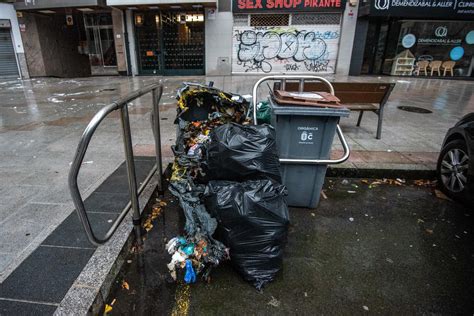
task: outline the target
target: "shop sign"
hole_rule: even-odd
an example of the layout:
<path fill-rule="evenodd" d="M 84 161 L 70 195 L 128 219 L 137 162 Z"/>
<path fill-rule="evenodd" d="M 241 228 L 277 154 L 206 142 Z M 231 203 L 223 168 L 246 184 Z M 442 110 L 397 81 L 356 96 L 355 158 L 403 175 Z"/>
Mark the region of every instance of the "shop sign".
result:
<path fill-rule="evenodd" d="M 344 11 L 346 0 L 233 0 L 233 13 L 239 13 L 284 12 L 306 11 L 317 12 L 331 12 Z"/>
<path fill-rule="evenodd" d="M 417 45 L 460 45 L 462 42 L 462 37 L 452 37 L 447 35 L 449 30 L 447 25 L 442 25 L 436 27 L 432 35 L 424 36 L 420 36 L 417 40 Z"/>
<path fill-rule="evenodd" d="M 313 26 L 303 25 L 305 26 L 267 27 L 234 27 L 233 32 L 232 73 L 295 73 L 311 73 L 326 74 L 335 72 L 340 36 L 340 25 L 321 25 Z"/>
<path fill-rule="evenodd" d="M 389 16 L 411 18 L 429 18 L 458 19 L 467 19 L 474 18 L 474 0 L 371 0 L 370 16 Z"/>

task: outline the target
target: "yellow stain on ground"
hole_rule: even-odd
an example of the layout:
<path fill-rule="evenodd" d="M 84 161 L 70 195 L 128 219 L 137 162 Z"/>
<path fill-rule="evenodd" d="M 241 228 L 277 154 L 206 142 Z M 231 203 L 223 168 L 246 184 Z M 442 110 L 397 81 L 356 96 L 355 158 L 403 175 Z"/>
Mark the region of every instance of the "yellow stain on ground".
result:
<path fill-rule="evenodd" d="M 184 316 L 188 315 L 189 311 L 190 299 L 190 286 L 186 284 L 180 283 L 179 283 L 176 290 L 175 295 L 175 304 L 172 311 L 171 315 L 174 316 Z"/>

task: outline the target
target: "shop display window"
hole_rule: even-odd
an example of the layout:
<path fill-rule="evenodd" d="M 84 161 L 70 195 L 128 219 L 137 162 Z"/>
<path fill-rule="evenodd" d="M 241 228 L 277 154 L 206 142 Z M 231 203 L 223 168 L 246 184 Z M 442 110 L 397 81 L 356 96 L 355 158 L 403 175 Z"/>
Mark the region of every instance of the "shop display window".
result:
<path fill-rule="evenodd" d="M 392 52 L 387 51 L 385 55 L 384 70 L 385 74 L 389 69 L 393 75 L 393 63 L 397 59 L 394 57 L 407 50 L 414 56 L 415 60 L 413 72 L 404 72 L 405 75 L 462 76 L 471 76 L 473 71 L 474 45 L 474 22 L 460 21 L 432 21 L 402 20 L 397 22 L 400 31 L 398 36 L 396 50 Z M 428 63 L 428 72 L 419 72 L 420 61 L 427 61 L 420 64 L 423 68 Z M 391 66 L 388 65 L 392 62 Z"/>

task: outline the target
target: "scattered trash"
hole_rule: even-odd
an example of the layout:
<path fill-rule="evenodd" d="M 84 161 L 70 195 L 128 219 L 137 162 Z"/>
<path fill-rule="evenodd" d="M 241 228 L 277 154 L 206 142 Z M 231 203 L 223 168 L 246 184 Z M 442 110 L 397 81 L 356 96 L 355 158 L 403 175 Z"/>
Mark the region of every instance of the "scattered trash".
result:
<path fill-rule="evenodd" d="M 342 180 L 341 183 L 342 185 L 346 185 L 349 184 L 349 181 L 346 179 Z"/>
<path fill-rule="evenodd" d="M 270 124 L 272 110 L 270 106 L 268 101 L 261 101 L 257 103 L 257 120 L 258 124 L 263 124 L 265 123 Z"/>
<path fill-rule="evenodd" d="M 311 213 L 311 216 L 315 217 L 317 215 L 315 213 Z"/>
<path fill-rule="evenodd" d="M 308 293 L 306 292 L 304 292 L 304 296 L 307 297 L 308 297 Z"/>
<path fill-rule="evenodd" d="M 261 289 L 280 269 L 283 255 L 282 248 L 286 239 L 289 224 L 288 211 L 285 200 L 286 188 L 280 184 L 281 179 L 273 127 L 266 125 L 246 125 L 251 121 L 247 117 L 249 103 L 241 96 L 232 94 L 210 87 L 186 83 L 178 92 L 178 113 L 175 121 L 178 125 L 178 132 L 176 144 L 173 148 L 175 159 L 172 169 L 169 190 L 177 198 L 185 216 L 184 235 L 173 238 L 166 243 L 166 248 L 171 257 L 168 268 L 173 279 L 177 280 L 179 270 L 184 276 L 184 283 L 189 284 L 195 282 L 200 273 L 205 280 L 210 280 L 211 269 L 222 261 L 230 258 L 233 264 L 245 279 L 253 283 L 257 289 Z M 233 200 L 228 201 L 219 193 L 226 192 Z M 225 212 L 220 210 L 225 205 Z M 245 182 L 231 182 L 228 180 Z"/>
<path fill-rule="evenodd" d="M 349 221 L 352 222 L 354 221 L 354 218 L 353 217 L 349 217 Z"/>
<path fill-rule="evenodd" d="M 106 315 L 112 311 L 113 309 L 113 307 L 111 305 L 107 304 L 106 304 L 104 309 L 104 313 L 102 314 Z"/>
<path fill-rule="evenodd" d="M 321 195 L 323 198 L 324 199 L 328 199 L 327 195 L 326 195 L 324 190 L 321 190 Z"/>
<path fill-rule="evenodd" d="M 425 232 L 428 234 L 433 234 L 433 230 L 431 229 L 425 229 Z"/>
<path fill-rule="evenodd" d="M 280 306 L 280 303 L 281 305 L 280 301 L 275 298 L 276 297 L 271 296 L 271 300 L 266 304 L 277 308 Z"/>
<path fill-rule="evenodd" d="M 395 263 L 394 262 L 392 259 L 388 258 L 386 258 L 386 261 L 391 264 Z"/>
<path fill-rule="evenodd" d="M 116 299 L 112 299 L 114 300 L 109 304 L 111 305 L 107 304 L 106 304 L 104 308 L 104 312 L 103 315 L 107 315 L 109 313 L 113 310 L 113 307 L 112 307 L 116 301 Z"/>
<path fill-rule="evenodd" d="M 362 306 L 365 311 L 369 311 L 369 308 L 368 307 L 364 305 L 365 306 Z"/>
<path fill-rule="evenodd" d="M 177 269 L 184 271 L 185 282 L 194 283 L 197 275 L 201 273 L 204 279 L 208 279 L 212 268 L 218 265 L 221 261 L 229 259 L 229 251 L 224 244 L 212 237 L 217 227 L 217 221 L 209 215 L 201 199 L 206 187 L 202 180 L 206 177 L 202 169 L 205 147 L 210 141 L 210 134 L 213 129 L 230 122 L 245 123 L 249 103 L 240 96 L 230 94 L 214 88 L 200 85 L 185 84 L 178 92 L 177 99 L 177 117 L 175 121 L 178 125 L 178 134 L 176 144 L 173 148 L 175 159 L 172 169 L 169 189 L 172 194 L 177 197 L 185 216 L 184 236 L 178 236 L 169 240 L 166 246 L 168 253 L 172 256 L 168 268 L 173 279 L 177 280 Z"/>
<path fill-rule="evenodd" d="M 431 245 L 434 247 L 438 246 L 434 243 Z"/>
<path fill-rule="evenodd" d="M 347 190 L 347 193 L 354 194 L 358 192 L 354 191 L 349 190 L 348 192 Z"/>

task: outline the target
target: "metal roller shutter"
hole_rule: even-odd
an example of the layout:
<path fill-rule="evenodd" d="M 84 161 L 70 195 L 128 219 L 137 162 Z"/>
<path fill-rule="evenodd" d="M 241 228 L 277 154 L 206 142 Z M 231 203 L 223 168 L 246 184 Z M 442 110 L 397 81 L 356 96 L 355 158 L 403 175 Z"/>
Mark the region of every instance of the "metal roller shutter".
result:
<path fill-rule="evenodd" d="M 11 32 L 9 28 L 0 28 L 0 77 L 11 76 L 18 76 L 18 68 L 14 48 L 12 42 Z"/>

